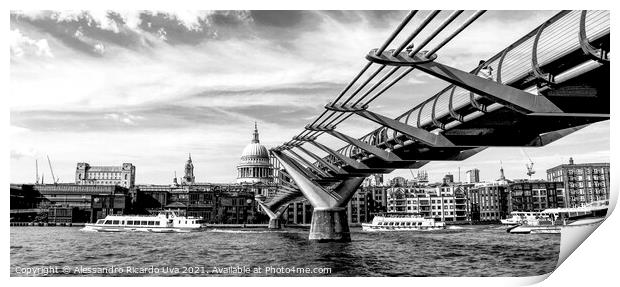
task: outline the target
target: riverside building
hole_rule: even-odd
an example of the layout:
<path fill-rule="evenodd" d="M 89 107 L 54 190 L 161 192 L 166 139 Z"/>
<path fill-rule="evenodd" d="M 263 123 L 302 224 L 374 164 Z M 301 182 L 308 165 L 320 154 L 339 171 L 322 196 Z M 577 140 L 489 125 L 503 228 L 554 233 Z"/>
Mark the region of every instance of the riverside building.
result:
<path fill-rule="evenodd" d="M 579 207 L 595 201 L 608 200 L 610 196 L 610 163 L 587 163 L 575 164 L 571 157 L 568 164 L 562 164 L 547 170 L 547 181 L 562 182 L 564 186 L 564 198 L 566 207 Z"/>
<path fill-rule="evenodd" d="M 478 184 L 468 189 L 467 196 L 469 203 L 469 211 L 472 222 L 498 222 L 509 214 L 508 206 L 509 198 L 508 186 L 504 183 L 488 183 Z"/>
<path fill-rule="evenodd" d="M 425 217 L 431 217 L 439 221 L 458 223 L 468 223 L 468 209 L 466 196 L 462 189 L 456 185 L 451 185 L 445 182 L 440 185 L 433 185 L 425 187 L 396 187 L 388 189 L 387 212 L 420 214 Z"/>
<path fill-rule="evenodd" d="M 124 163 L 120 166 L 92 166 L 88 163 L 81 162 L 77 164 L 75 176 L 75 183 L 79 185 L 118 185 L 127 188 L 132 188 L 135 184 L 135 166 L 130 163 Z"/>
<path fill-rule="evenodd" d="M 553 182 L 538 180 L 536 181 L 516 181 L 508 185 L 510 198 L 508 208 L 509 212 L 515 211 L 534 212 L 539 212 L 549 208 L 561 208 L 566 207 L 565 204 L 564 195 L 565 191 L 562 182 Z"/>

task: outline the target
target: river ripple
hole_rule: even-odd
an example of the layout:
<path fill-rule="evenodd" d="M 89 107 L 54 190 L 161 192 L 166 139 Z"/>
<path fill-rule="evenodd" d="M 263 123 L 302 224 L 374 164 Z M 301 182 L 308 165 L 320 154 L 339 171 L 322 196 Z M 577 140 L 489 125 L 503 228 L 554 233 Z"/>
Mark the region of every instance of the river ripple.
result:
<path fill-rule="evenodd" d="M 351 243 L 312 243 L 307 240 L 308 231 L 301 229 L 286 229 L 274 232 L 263 229 L 228 230 L 218 229 L 185 234 L 121 233 L 82 232 L 77 227 L 10 227 L 10 276 L 101 276 L 102 274 L 80 274 L 73 270 L 79 266 L 90 268 L 107 268 L 115 266 L 124 270 L 128 267 L 159 268 L 159 273 L 153 274 L 153 269 L 142 272 L 105 274 L 103 276 L 371 276 L 535 276 L 553 271 L 558 258 L 560 235 L 522 235 L 508 234 L 502 226 L 466 226 L 440 231 L 418 232 L 392 232 L 370 233 L 353 228 Z M 265 273 L 266 266 L 289 268 L 331 268 L 330 274 Z M 55 274 L 23 274 L 24 268 L 49 267 L 70 266 L 69 275 L 62 272 Z M 260 273 L 239 273 L 238 267 L 262 268 Z M 174 267 L 194 273 L 162 272 Z M 214 268 L 237 273 L 213 274 Z M 190 271 L 187 267 L 198 267 Z"/>

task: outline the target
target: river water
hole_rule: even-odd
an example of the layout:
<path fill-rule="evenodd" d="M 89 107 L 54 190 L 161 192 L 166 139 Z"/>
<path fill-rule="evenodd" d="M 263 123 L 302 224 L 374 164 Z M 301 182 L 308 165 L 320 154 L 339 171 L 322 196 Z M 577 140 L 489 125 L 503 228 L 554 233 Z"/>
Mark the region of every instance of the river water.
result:
<path fill-rule="evenodd" d="M 202 232 L 178 234 L 82 232 L 79 227 L 10 227 L 10 276 L 530 276 L 539 275 L 553 271 L 557 262 L 560 246 L 560 235 L 519 235 L 506 233 L 505 228 L 497 225 L 453 227 L 442 231 L 398 232 L 371 233 L 352 228 L 352 243 L 314 243 L 308 241 L 308 229 L 286 229 L 279 231 L 271 231 L 264 229 L 212 229 Z"/>

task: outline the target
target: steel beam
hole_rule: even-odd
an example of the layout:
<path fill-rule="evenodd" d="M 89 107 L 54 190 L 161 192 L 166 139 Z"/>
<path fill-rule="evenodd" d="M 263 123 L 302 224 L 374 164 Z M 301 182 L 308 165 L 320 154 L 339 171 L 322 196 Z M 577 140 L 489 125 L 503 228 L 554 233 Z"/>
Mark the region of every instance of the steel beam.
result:
<path fill-rule="evenodd" d="M 350 166 L 356 169 L 369 169 L 369 167 L 364 164 L 359 162 L 340 153 L 331 149 L 324 145 L 315 141 L 311 141 L 310 143 L 311 143 L 320 149 L 331 155 L 344 162 L 345 164 Z"/>
<path fill-rule="evenodd" d="M 271 210 L 268 206 L 261 201 L 257 201 L 259 205 L 265 212 L 268 215 L 269 219 L 269 223 L 268 228 L 271 229 L 280 229 L 281 227 L 280 218 L 281 216 L 288 207 L 288 204 L 280 206 L 275 212 Z"/>
<path fill-rule="evenodd" d="M 429 62 L 425 62 L 415 59 L 408 63 L 402 62 L 397 65 L 406 65 L 413 66 L 422 71 L 436 77 L 502 104 L 512 109 L 525 114 L 536 112 L 541 113 L 560 113 L 563 111 L 544 96 L 531 94 L 510 86 L 501 84 L 469 73 L 434 61 Z M 376 56 L 369 54 L 366 58 L 372 61 L 377 61 Z M 384 57 L 391 57 L 384 52 L 379 58 Z M 409 60 L 402 58 L 398 60 Z"/>
<path fill-rule="evenodd" d="M 277 208 L 276 211 L 272 211 L 270 207 L 262 201 L 258 201 L 257 199 L 257 201 L 259 205 L 268 216 L 271 219 L 276 219 L 280 217 L 284 212 L 288 206 L 288 203 L 287 205 L 283 205 Z"/>
<path fill-rule="evenodd" d="M 335 206 L 340 198 L 340 196 L 335 193 L 331 192 L 319 185 L 313 182 L 294 161 L 294 160 L 281 152 L 273 151 L 273 155 L 279 160 L 283 167 L 284 167 L 300 189 L 303 194 L 315 208 L 327 208 Z"/>
<path fill-rule="evenodd" d="M 494 81 L 480 77 L 452 67 L 435 62 L 430 62 L 423 64 L 417 64 L 416 67 L 420 70 L 446 81 L 504 105 L 512 109 L 525 114 L 532 113 L 560 113 L 563 111 L 543 95 L 534 95 L 513 87 L 506 85 L 500 84 Z"/>
<path fill-rule="evenodd" d="M 591 124 L 586 124 L 582 125 L 554 131 L 542 134 L 536 139 L 530 142 L 529 146 L 544 146 L 557 140 L 575 132 L 584 128 Z"/>
<path fill-rule="evenodd" d="M 326 131 L 329 134 L 348 143 L 361 149 L 372 154 L 381 159 L 387 161 L 402 161 L 402 159 L 390 152 L 388 152 L 383 149 L 374 146 L 360 140 L 341 133 L 334 130 Z"/>
<path fill-rule="evenodd" d="M 309 171 L 311 170 L 305 167 L 296 160 L 292 159 L 292 164 L 295 164 L 301 171 L 301 172 L 305 174 L 305 176 L 311 178 L 316 179 L 320 178 L 319 176 Z M 288 174 L 291 179 L 293 177 L 290 177 L 290 174 Z"/>
<path fill-rule="evenodd" d="M 298 146 L 297 148 L 311 157 L 322 165 L 329 169 L 331 171 L 336 174 L 347 174 L 347 172 L 340 168 L 326 161 L 320 157 L 304 148 L 302 146 Z"/>
<path fill-rule="evenodd" d="M 466 159 L 488 148 L 486 147 L 476 147 L 478 148 L 474 148 L 461 151 L 458 155 L 448 158 L 445 160 L 456 161 L 461 161 Z"/>
<path fill-rule="evenodd" d="M 319 168 L 298 154 L 296 153 L 291 149 L 290 149 L 286 151 L 291 154 L 297 158 L 306 165 L 307 165 L 309 169 L 313 170 L 315 172 L 320 176 L 325 177 L 330 177 L 331 175 L 324 171 Z"/>
<path fill-rule="evenodd" d="M 402 133 L 427 145 L 434 147 L 454 147 L 453 143 L 441 134 L 435 134 L 431 133 L 426 130 L 408 125 L 401 122 L 379 114 L 366 110 L 354 112 L 367 119 Z"/>

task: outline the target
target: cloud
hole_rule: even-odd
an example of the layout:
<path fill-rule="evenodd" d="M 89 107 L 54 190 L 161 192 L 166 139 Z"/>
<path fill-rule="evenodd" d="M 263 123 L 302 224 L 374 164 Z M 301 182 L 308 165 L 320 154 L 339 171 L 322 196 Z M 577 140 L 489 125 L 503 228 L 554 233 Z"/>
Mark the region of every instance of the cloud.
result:
<path fill-rule="evenodd" d="M 9 32 L 10 41 L 10 46 L 11 56 L 19 58 L 26 56 L 34 56 L 46 58 L 54 58 L 48 43 L 46 39 L 34 40 L 27 37 L 22 34 L 18 28 Z"/>
<path fill-rule="evenodd" d="M 114 121 L 123 123 L 129 125 L 137 125 L 136 121 L 142 120 L 145 118 L 141 116 L 138 116 L 126 113 L 119 114 L 117 113 L 111 113 L 109 114 L 105 114 L 104 117 L 106 119 L 110 119 Z"/>
<path fill-rule="evenodd" d="M 93 50 L 97 53 L 103 55 L 105 52 L 105 47 L 102 43 L 98 43 L 94 45 Z"/>

